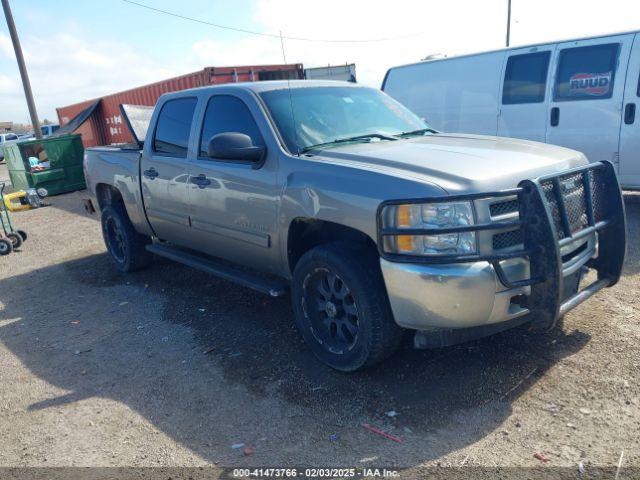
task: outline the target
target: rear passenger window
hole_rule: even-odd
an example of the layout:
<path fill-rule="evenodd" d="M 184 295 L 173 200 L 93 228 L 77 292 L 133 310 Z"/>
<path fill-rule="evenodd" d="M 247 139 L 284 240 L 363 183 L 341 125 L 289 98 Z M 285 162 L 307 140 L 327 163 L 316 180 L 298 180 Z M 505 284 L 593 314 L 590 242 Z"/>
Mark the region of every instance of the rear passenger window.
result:
<path fill-rule="evenodd" d="M 619 44 L 615 43 L 565 49 L 561 51 L 556 82 L 554 100 L 559 101 L 567 101 L 601 99 L 611 98 L 613 91 L 614 79 L 618 56 Z"/>
<path fill-rule="evenodd" d="M 545 97 L 546 83 L 550 54 L 549 50 L 542 52 L 511 56 L 508 60 L 505 74 L 502 101 L 503 104 L 514 104 L 537 103 L 543 102 Z"/>
<path fill-rule="evenodd" d="M 218 95 L 211 98 L 208 103 L 202 127 L 200 147 L 200 155 L 206 157 L 208 154 L 208 144 L 211 138 L 220 133 L 233 132 L 246 134 L 251 138 L 255 146 L 263 146 L 264 142 L 260 133 L 257 125 L 252 115 L 244 102 L 237 97 L 225 95 Z"/>
<path fill-rule="evenodd" d="M 186 157 L 190 130 L 197 101 L 196 98 L 191 97 L 187 98 L 181 98 L 167 101 L 163 106 L 158 118 L 156 129 L 154 137 L 153 148 L 156 153 L 174 156 Z"/>

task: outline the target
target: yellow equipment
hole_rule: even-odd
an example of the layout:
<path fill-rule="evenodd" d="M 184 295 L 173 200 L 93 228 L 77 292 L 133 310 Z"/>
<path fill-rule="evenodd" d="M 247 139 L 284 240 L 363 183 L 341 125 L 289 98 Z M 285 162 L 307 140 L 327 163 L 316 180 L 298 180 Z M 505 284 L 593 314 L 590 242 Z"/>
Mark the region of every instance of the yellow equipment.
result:
<path fill-rule="evenodd" d="M 33 207 L 28 203 L 27 198 L 27 193 L 22 190 L 18 191 L 4 195 L 4 204 L 7 209 L 14 212 L 28 210 Z"/>
<path fill-rule="evenodd" d="M 48 195 L 47 189 L 42 188 L 34 189 L 33 187 L 26 190 L 21 190 L 4 195 L 2 202 L 8 211 L 17 212 L 45 206 L 45 203 L 41 200 Z"/>

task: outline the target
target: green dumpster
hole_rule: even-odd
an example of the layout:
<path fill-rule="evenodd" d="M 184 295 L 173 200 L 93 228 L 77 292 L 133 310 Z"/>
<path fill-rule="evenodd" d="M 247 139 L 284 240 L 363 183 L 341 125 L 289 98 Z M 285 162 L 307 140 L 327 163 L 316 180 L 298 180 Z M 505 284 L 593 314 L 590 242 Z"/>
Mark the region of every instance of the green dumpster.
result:
<path fill-rule="evenodd" d="M 45 188 L 50 195 L 54 195 L 86 188 L 83 169 L 83 162 L 84 150 L 80 135 L 74 134 L 35 140 L 29 140 L 4 145 L 5 157 L 11 182 L 15 190 L 23 190 L 29 188 Z"/>

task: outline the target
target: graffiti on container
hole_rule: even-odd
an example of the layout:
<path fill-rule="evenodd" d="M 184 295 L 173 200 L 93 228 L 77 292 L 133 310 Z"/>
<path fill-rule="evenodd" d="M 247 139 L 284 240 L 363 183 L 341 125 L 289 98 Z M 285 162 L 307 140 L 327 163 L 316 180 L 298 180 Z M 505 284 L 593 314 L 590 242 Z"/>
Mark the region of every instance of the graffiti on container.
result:
<path fill-rule="evenodd" d="M 105 118 L 106 124 L 110 125 L 109 130 L 111 136 L 122 134 L 122 128 L 114 125 L 122 125 L 122 119 L 121 115 L 113 115 L 113 116 Z"/>

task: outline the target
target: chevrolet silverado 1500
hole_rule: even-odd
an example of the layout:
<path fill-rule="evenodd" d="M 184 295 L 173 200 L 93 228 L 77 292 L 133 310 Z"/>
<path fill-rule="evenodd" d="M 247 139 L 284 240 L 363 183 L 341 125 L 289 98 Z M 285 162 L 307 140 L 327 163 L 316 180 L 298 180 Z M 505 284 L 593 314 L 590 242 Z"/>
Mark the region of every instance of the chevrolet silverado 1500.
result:
<path fill-rule="evenodd" d="M 148 123 L 145 141 L 135 146 L 88 148 L 85 157 L 85 172 L 90 194 L 86 208 L 100 211 L 104 240 L 113 263 L 124 272 L 146 267 L 157 254 L 275 296 L 290 292 L 297 327 L 315 355 L 333 368 L 350 371 L 375 364 L 395 352 L 404 331 L 413 330 L 416 347 L 446 346 L 527 323 L 533 329 L 549 329 L 569 310 L 601 289 L 617 283 L 624 259 L 626 231 L 623 201 L 613 166 L 606 162 L 589 164 L 580 152 L 529 141 L 436 132 L 410 111 L 380 91 L 348 83 L 312 81 L 280 81 L 213 86 L 162 95 Z"/>

